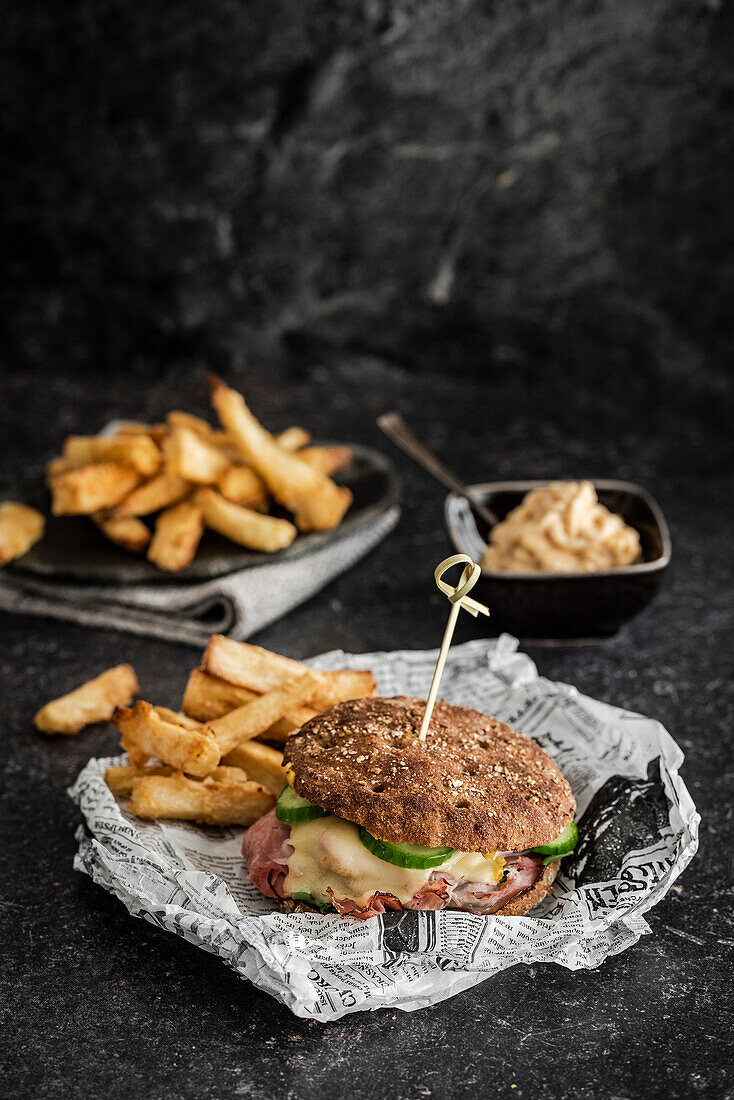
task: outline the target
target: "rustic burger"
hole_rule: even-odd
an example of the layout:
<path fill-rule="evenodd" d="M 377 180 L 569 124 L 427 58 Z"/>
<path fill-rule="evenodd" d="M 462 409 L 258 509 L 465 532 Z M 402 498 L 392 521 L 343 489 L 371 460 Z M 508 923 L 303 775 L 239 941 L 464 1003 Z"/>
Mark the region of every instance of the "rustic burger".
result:
<path fill-rule="evenodd" d="M 530 911 L 551 891 L 562 857 L 573 850 L 577 837 L 574 794 L 555 763 L 535 742 L 495 719 L 468 708 L 437 702 L 425 742 L 418 739 L 425 703 L 415 698 L 362 698 L 340 704 L 313 718 L 290 738 L 284 751 L 292 785 L 285 787 L 275 807 L 246 832 L 243 849 L 252 882 L 268 897 L 364 919 L 392 910 L 460 909 L 476 914 L 522 915 Z"/>

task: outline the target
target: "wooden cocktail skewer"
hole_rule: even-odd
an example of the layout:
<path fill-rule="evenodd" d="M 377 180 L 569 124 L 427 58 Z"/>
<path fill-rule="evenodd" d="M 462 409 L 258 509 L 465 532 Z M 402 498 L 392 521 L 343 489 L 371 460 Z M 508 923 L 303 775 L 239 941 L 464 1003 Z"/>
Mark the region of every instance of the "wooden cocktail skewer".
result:
<path fill-rule="evenodd" d="M 429 692 L 419 734 L 419 740 L 425 741 L 450 645 L 461 607 L 475 617 L 479 614 L 489 615 L 489 608 L 468 597 L 468 592 L 474 587 L 481 573 L 481 568 L 466 554 L 455 554 L 442 561 L 436 568 L 434 573 L 436 584 L 443 593 L 447 595 L 452 606 L 440 649 Z M 453 587 L 442 580 L 443 574 L 454 565 L 462 563 L 466 564 L 457 587 Z"/>

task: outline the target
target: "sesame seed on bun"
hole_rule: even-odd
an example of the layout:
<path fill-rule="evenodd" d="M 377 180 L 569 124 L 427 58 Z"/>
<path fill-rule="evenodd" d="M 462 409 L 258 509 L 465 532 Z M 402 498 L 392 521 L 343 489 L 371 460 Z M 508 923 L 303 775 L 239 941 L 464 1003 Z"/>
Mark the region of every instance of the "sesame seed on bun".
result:
<path fill-rule="evenodd" d="M 425 702 L 408 697 L 372 698 L 344 702 L 314 717 L 288 739 L 283 760 L 293 768 L 295 791 L 332 814 L 365 827 L 373 835 L 386 841 L 450 847 L 467 852 L 516 852 L 552 842 L 573 819 L 576 804 L 570 787 L 555 763 L 536 742 L 503 723 L 472 709 L 441 702 L 436 703 L 425 742 L 418 739 Z M 541 891 L 533 905 L 549 892 L 558 865 L 551 863 L 533 891 Z"/>

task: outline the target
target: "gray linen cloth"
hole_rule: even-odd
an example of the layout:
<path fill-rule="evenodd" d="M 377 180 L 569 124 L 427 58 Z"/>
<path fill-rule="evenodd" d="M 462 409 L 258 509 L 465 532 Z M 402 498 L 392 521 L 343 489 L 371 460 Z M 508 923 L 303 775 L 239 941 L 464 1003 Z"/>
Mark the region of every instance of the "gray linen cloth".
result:
<path fill-rule="evenodd" d="M 138 586 L 128 585 L 87 585 L 48 581 L 6 572 L 0 573 L 0 611 L 47 616 L 91 626 L 105 627 L 200 646 L 214 633 L 225 633 L 242 641 L 314 595 L 333 579 L 350 568 L 388 535 L 399 519 L 400 509 L 395 504 L 369 526 L 327 542 L 307 556 L 296 560 L 251 567 L 201 583 Z"/>

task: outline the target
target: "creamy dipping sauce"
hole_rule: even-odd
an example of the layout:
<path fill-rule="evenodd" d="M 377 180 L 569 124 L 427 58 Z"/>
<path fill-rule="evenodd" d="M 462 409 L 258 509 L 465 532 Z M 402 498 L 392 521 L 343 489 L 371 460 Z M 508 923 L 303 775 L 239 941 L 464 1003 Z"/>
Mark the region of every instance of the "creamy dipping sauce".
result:
<path fill-rule="evenodd" d="M 482 559 L 483 567 L 494 572 L 545 572 L 560 573 L 591 572 L 629 565 L 641 558 L 639 534 L 598 501 L 594 486 L 590 481 L 572 482 L 558 481 L 527 493 L 520 505 L 511 511 L 504 520 L 492 529 L 489 542 Z"/>

